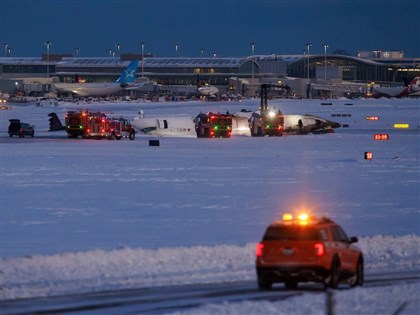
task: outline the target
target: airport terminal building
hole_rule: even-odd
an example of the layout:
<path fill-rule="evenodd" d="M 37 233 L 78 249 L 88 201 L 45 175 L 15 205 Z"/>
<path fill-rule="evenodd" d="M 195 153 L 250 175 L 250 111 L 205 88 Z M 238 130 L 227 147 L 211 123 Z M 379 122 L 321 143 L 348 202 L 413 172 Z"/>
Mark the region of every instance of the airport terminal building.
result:
<path fill-rule="evenodd" d="M 408 83 L 415 77 L 420 75 L 420 58 L 403 58 L 403 52 L 385 52 L 375 51 L 374 56 L 368 52 L 360 52 L 357 57 L 333 54 L 311 55 L 259 55 L 240 57 L 155 57 L 149 56 L 144 58 L 139 54 L 123 54 L 118 58 L 107 57 L 103 58 L 87 58 L 56 54 L 43 55 L 39 58 L 0 57 L 0 90 L 8 92 L 23 92 L 27 94 L 40 95 L 51 91 L 51 82 L 75 82 L 76 76 L 84 82 L 114 82 L 131 60 L 140 60 L 136 76 L 138 81 L 147 80 L 154 81 L 154 86 L 147 89 L 147 93 L 162 91 L 167 87 L 169 92 L 194 91 L 198 79 L 202 82 L 217 86 L 222 93 L 236 93 L 253 97 L 261 83 L 275 83 L 281 81 L 294 89 L 297 95 L 304 97 L 311 93 L 315 96 L 322 95 L 322 85 L 340 84 L 345 81 L 354 84 L 348 91 L 356 91 L 370 82 L 379 82 L 391 85 Z M 308 92 L 307 87 L 308 83 L 314 84 L 315 89 Z"/>

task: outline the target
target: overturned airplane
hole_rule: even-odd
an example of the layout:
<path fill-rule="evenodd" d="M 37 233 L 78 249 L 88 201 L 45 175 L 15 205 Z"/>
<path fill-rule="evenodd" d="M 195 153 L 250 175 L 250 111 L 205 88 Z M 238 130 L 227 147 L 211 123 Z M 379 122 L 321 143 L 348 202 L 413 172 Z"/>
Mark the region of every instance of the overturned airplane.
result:
<path fill-rule="evenodd" d="M 197 137 L 195 126 L 195 117 L 187 116 L 165 116 L 145 117 L 142 115 L 133 119 L 131 123 L 136 130 L 144 134 L 153 136 L 172 137 Z M 284 129 L 283 133 L 286 135 L 299 135 L 313 133 L 313 134 L 332 133 L 335 128 L 339 128 L 341 124 L 313 115 L 284 115 Z M 249 122 L 250 117 L 254 113 L 247 111 L 241 111 L 232 115 L 232 136 L 251 136 L 251 132 Z"/>
<path fill-rule="evenodd" d="M 334 129 L 342 126 L 338 123 L 312 115 L 283 115 L 280 110 L 274 107 L 270 108 L 267 105 L 267 98 L 268 90 L 274 86 L 266 83 L 261 86 L 261 105 L 259 109 L 253 112 L 245 110 L 232 114 L 232 129 L 231 136 L 259 136 L 269 134 L 279 136 L 293 134 L 306 134 L 311 133 L 315 134 L 330 133 L 334 132 Z M 139 117 L 137 117 L 131 122 L 132 126 L 140 132 L 144 134 L 155 136 L 190 137 L 197 137 L 195 121 L 197 117 L 164 116 L 156 117 L 149 117 L 145 118 L 142 111 Z M 279 132 L 265 132 L 266 127 L 270 127 L 270 117 L 276 120 L 276 128 L 279 128 Z M 259 126 L 254 122 L 259 119 Z"/>

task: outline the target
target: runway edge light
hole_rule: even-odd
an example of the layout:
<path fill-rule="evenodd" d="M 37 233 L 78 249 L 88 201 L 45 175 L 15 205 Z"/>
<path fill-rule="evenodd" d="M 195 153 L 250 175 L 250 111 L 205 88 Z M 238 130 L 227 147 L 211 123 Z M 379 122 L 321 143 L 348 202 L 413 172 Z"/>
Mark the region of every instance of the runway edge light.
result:
<path fill-rule="evenodd" d="M 371 161 L 373 157 L 373 153 L 371 152 L 364 152 L 364 159 Z"/>
<path fill-rule="evenodd" d="M 395 127 L 393 128 L 400 129 L 407 129 L 409 128 L 409 124 L 405 123 L 397 123 L 393 125 Z"/>

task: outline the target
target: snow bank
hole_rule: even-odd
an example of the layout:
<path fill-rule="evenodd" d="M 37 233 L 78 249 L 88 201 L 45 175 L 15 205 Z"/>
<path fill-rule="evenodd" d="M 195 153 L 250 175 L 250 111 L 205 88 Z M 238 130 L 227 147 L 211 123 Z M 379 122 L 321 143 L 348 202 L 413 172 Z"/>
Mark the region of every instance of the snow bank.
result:
<path fill-rule="evenodd" d="M 123 248 L 110 251 L 99 250 L 46 256 L 35 256 L 20 258 L 9 258 L 1 260 L 2 270 L 2 289 L 0 297 L 4 299 L 12 299 L 86 292 L 110 289 L 218 282 L 248 280 L 255 280 L 254 253 L 255 244 L 251 243 L 244 246 L 236 246 L 226 245 L 149 249 L 137 248 Z M 419 236 L 409 235 L 401 237 L 385 236 L 376 236 L 368 238 L 363 238 L 358 242 L 365 255 L 366 271 L 403 270 L 414 270 L 420 262 Z"/>
<path fill-rule="evenodd" d="M 391 286 L 367 288 L 357 288 L 350 290 L 334 291 L 334 304 L 333 309 L 336 314 L 347 315 L 360 314 L 397 314 L 396 311 L 401 310 L 402 312 L 398 314 L 411 315 L 419 315 L 418 311 L 420 306 L 420 299 L 418 295 L 420 288 L 420 284 L 416 283 L 414 284 L 404 284 Z M 179 312 L 169 313 L 173 315 L 190 314 L 198 315 L 219 314 L 239 315 L 248 314 L 283 315 L 322 315 L 326 314 L 326 297 L 325 293 L 319 294 L 308 293 L 281 301 L 274 302 L 264 301 L 260 302 L 248 301 L 234 303 L 210 304 L 201 307 Z"/>

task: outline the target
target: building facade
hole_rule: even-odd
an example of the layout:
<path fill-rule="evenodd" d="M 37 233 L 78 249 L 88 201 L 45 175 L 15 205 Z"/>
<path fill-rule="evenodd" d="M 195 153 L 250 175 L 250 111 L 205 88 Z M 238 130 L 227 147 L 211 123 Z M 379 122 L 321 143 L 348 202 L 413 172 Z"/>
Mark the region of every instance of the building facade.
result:
<path fill-rule="evenodd" d="M 228 91 L 232 89 L 230 82 L 232 78 L 241 79 L 247 79 L 250 85 L 262 82 L 288 77 L 320 81 L 341 80 L 359 83 L 382 82 L 391 84 L 396 83 L 410 82 L 413 78 L 420 75 L 420 58 L 405 59 L 402 54 L 378 54 L 360 53 L 359 57 L 332 54 L 318 55 L 258 55 L 243 57 L 146 57 L 142 60 L 142 56 L 137 54 L 124 54 L 119 58 L 92 58 L 72 57 L 68 55 L 44 55 L 40 58 L 30 58 L 8 57 L 0 58 L 0 91 L 14 92 L 18 88 L 26 93 L 37 92 L 41 93 L 51 91 L 51 82 L 75 82 L 76 77 L 84 82 L 114 82 L 131 60 L 136 59 L 140 60 L 137 77 L 146 77 L 157 85 L 178 86 L 195 86 L 198 79 L 202 82 L 217 86 L 222 91 Z"/>

